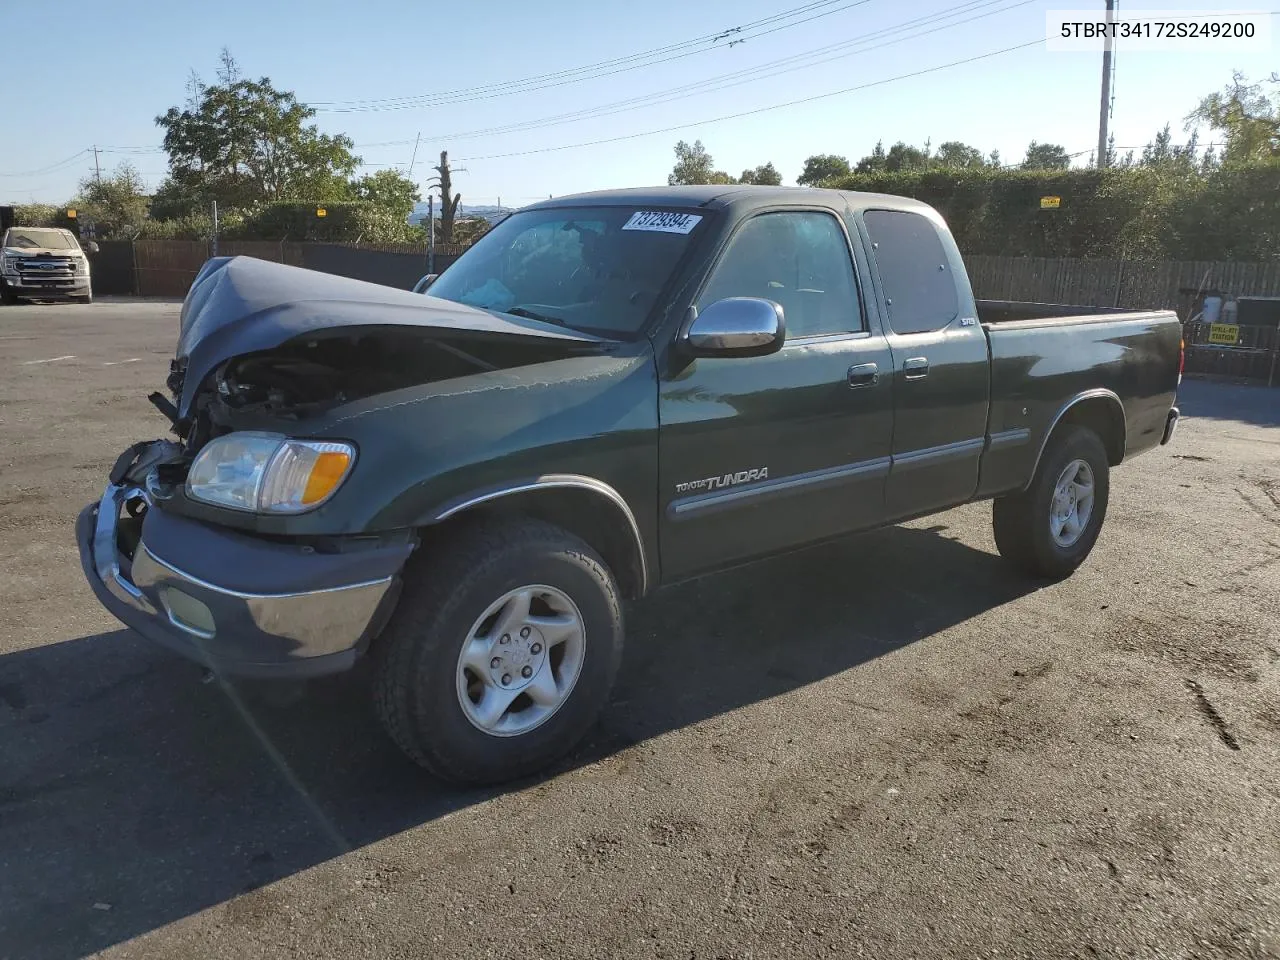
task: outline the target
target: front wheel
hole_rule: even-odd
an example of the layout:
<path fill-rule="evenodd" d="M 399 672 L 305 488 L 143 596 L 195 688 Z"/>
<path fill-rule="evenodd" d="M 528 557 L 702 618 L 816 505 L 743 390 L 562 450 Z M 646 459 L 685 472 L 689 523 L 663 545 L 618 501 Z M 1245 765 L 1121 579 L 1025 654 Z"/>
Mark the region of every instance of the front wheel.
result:
<path fill-rule="evenodd" d="M 1087 427 L 1070 425 L 1053 434 L 1030 486 L 1025 492 L 996 499 L 993 506 L 993 527 L 997 547 L 1004 558 L 1029 573 L 1058 580 L 1069 576 L 1089 555 L 1100 533 L 1109 500 L 1109 467 L 1105 445 L 1095 432 Z"/>
<path fill-rule="evenodd" d="M 589 546 L 555 526 L 531 519 L 483 524 L 460 533 L 457 539 L 420 558 L 407 572 L 401 601 L 376 649 L 375 706 L 385 730 L 408 756 L 444 780 L 468 784 L 494 783 L 534 773 L 563 756 L 578 743 L 594 723 L 611 690 L 624 642 L 619 590 L 609 570 Z"/>
<path fill-rule="evenodd" d="M 18 303 L 18 298 L 8 285 L 0 281 L 0 304 L 7 305 L 13 305 Z"/>

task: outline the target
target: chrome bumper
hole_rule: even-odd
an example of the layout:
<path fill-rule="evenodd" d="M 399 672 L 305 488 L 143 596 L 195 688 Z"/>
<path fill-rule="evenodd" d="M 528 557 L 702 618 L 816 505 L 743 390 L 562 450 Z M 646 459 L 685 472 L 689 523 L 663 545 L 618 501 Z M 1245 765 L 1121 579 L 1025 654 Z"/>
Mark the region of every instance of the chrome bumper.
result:
<path fill-rule="evenodd" d="M 260 540 L 180 518 L 166 518 L 164 524 L 180 526 L 160 537 L 170 548 L 179 543 L 185 558 L 215 557 L 240 585 L 257 570 L 266 586 L 288 582 L 290 590 L 256 592 L 211 582 L 209 572 L 189 573 L 184 562 L 148 544 L 149 513 L 131 560 L 121 551 L 118 540 L 121 511 L 127 501 L 148 498 L 141 488 L 110 484 L 98 504 L 85 507 L 77 527 L 83 566 L 95 593 L 112 614 L 143 635 L 195 661 L 227 673 L 247 675 L 308 676 L 347 670 L 387 620 L 399 590 L 398 570 L 413 548 L 407 543 L 339 556 L 313 554 L 288 545 Z M 347 568 L 352 575 L 350 582 L 334 582 Z M 311 589 L 297 588 L 310 578 L 316 585 Z"/>

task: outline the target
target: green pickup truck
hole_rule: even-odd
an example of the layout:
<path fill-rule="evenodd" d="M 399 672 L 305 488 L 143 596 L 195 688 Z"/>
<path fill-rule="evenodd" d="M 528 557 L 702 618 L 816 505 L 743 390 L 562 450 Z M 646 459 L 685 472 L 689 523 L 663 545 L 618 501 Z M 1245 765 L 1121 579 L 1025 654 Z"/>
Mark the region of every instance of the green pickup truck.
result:
<path fill-rule="evenodd" d="M 608 697 L 624 644 L 623 603 L 676 581 L 975 500 L 991 499 L 997 548 L 1024 575 L 1064 578 L 1086 558 L 1103 527 L 1111 468 L 1172 438 L 1181 370 L 1181 328 L 1174 314 L 974 300 L 962 261 L 943 219 L 925 204 L 897 197 L 823 190 L 712 186 L 599 192 L 547 201 L 510 215 L 418 294 L 240 257 L 209 260 L 187 294 L 167 392 L 150 395 L 177 437 L 135 444 L 117 460 L 102 498 L 82 511 L 77 528 L 84 572 L 103 605 L 139 633 L 221 673 L 299 678 L 341 671 L 370 656 L 374 706 L 391 738 L 412 758 L 445 779 L 478 784 L 530 774 L 569 751 L 591 726 Z"/>

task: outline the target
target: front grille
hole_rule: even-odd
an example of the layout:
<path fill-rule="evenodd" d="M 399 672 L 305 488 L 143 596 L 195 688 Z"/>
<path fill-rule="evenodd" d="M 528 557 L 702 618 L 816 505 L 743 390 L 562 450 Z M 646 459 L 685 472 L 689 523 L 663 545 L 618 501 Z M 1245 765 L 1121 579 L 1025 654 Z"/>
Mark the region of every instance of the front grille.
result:
<path fill-rule="evenodd" d="M 47 280 L 54 281 L 63 281 L 75 279 L 76 271 L 76 260 L 68 258 L 22 258 L 18 259 L 16 265 L 20 278 L 23 282 Z"/>

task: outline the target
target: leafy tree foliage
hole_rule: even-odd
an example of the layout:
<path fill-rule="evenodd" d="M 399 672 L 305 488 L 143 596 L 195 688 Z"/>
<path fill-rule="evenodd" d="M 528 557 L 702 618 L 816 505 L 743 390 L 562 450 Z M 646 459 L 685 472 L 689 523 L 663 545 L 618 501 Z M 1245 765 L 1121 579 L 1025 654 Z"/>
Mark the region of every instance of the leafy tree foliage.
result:
<path fill-rule="evenodd" d="M 98 239 L 131 239 L 137 234 L 148 215 L 149 202 L 141 176 L 133 165 L 126 161 L 118 165 L 114 172 L 100 179 L 88 178 L 81 182 L 79 198 L 74 202 L 79 216 L 94 223 Z"/>
<path fill-rule="evenodd" d="M 316 113 L 290 92 L 276 89 L 266 76 L 254 81 L 244 77 L 228 52 L 224 50 L 217 83 L 207 86 L 195 80 L 189 87 L 188 103 L 181 109 L 173 106 L 155 121 L 164 131 L 164 148 L 169 155 L 170 177 L 158 192 L 161 212 L 170 213 L 200 211 L 213 199 L 226 208 L 248 208 L 260 203 L 289 199 L 325 202 L 346 197 L 348 180 L 360 162 L 352 153 L 353 142 L 345 135 L 324 135 L 309 121 Z"/>
<path fill-rule="evenodd" d="M 806 159 L 803 171 L 797 178 L 797 184 L 803 186 L 821 186 L 826 180 L 847 176 L 852 172 L 848 159 L 843 156 L 828 154 L 812 155 Z"/>
<path fill-rule="evenodd" d="M 1262 83 L 1249 83 L 1245 75 L 1235 72 L 1231 83 L 1224 90 L 1208 95 L 1186 118 L 1187 129 L 1192 129 L 1201 124 L 1206 125 L 1216 134 L 1221 134 L 1226 141 L 1219 157 L 1223 166 L 1237 166 L 1280 158 L 1280 74 L 1272 74 L 1266 84 L 1272 88 L 1269 94 Z"/>
<path fill-rule="evenodd" d="M 354 200 L 366 202 L 387 210 L 407 220 L 416 202 L 422 199 L 416 184 L 397 170 L 385 169 L 359 178 L 351 182 L 351 195 Z"/>
<path fill-rule="evenodd" d="M 732 176 L 723 171 L 714 170 L 712 157 L 699 139 L 691 145 L 681 139 L 674 148 L 677 161 L 668 179 L 668 185 L 715 184 L 730 184 L 736 182 Z"/>
<path fill-rule="evenodd" d="M 1070 168 L 1070 158 L 1065 148 L 1059 144 L 1042 143 L 1032 140 L 1027 149 L 1026 154 L 1021 164 L 1021 168 L 1025 170 L 1064 170 Z"/>
<path fill-rule="evenodd" d="M 781 185 L 782 181 L 781 175 L 770 161 L 753 169 L 744 170 L 737 182 L 744 184 L 750 184 L 774 186 Z"/>

